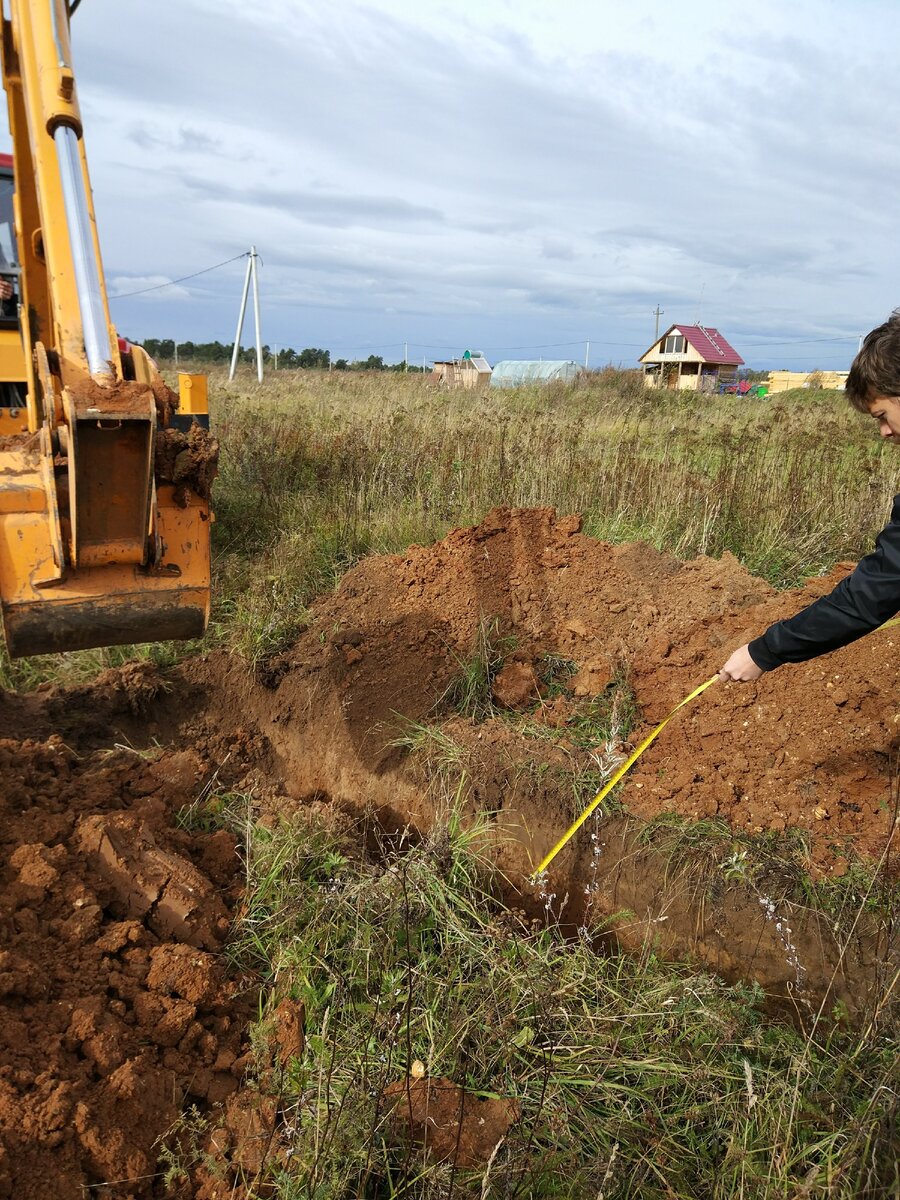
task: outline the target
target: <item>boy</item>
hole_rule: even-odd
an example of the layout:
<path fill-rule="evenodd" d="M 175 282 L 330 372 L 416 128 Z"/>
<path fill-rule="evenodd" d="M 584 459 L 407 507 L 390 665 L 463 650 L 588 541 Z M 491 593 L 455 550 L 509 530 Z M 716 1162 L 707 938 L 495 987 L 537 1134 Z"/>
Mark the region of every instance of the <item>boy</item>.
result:
<path fill-rule="evenodd" d="M 900 611 L 900 495 L 894 499 L 890 520 L 876 540 L 876 548 L 859 562 L 854 571 L 829 593 L 790 619 L 773 624 L 759 637 L 734 651 L 720 670 L 719 679 L 746 683 L 787 662 L 802 662 L 841 647 L 871 632 Z M 847 397 L 854 408 L 878 420 L 880 436 L 900 444 L 900 309 L 896 309 L 886 323 L 869 332 L 851 367 L 846 384 Z"/>

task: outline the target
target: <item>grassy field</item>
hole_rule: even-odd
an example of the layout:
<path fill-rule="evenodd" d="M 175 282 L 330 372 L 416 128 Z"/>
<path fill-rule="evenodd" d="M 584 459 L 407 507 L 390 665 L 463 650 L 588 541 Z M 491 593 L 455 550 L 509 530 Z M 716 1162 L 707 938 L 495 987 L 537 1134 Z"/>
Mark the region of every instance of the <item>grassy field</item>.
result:
<path fill-rule="evenodd" d="M 578 384 L 473 393 L 437 391 L 420 374 L 271 372 L 262 386 L 247 368 L 229 385 L 223 369 L 210 378 L 212 425 L 222 445 L 221 469 L 215 492 L 213 623 L 207 644 L 226 644 L 256 661 L 290 641 L 315 596 L 332 588 L 345 570 L 365 554 L 398 551 L 413 543 L 429 544 L 457 525 L 477 522 L 492 505 L 548 505 L 585 515 L 585 532 L 610 540 L 640 539 L 685 557 L 731 551 L 754 572 L 783 587 L 865 552 L 887 517 L 900 468 L 900 457 L 878 440 L 873 422 L 852 411 L 839 393 L 804 391 L 764 400 L 723 397 L 703 398 L 645 391 L 637 373 L 607 369 Z M 130 647 L 0 664 L 0 685 L 29 688 L 47 679 L 79 681 L 137 654 L 169 662 L 185 647 L 162 645 L 136 650 Z"/>
<path fill-rule="evenodd" d="M 255 658 L 288 637 L 311 600 L 362 555 L 437 540 L 454 526 L 477 522 L 492 505 L 553 505 L 562 512 L 583 512 L 586 532 L 611 540 L 641 539 L 685 557 L 731 551 L 754 572 L 785 586 L 864 552 L 888 514 L 900 463 L 879 441 L 873 427 L 834 393 L 801 392 L 766 401 L 717 396 L 703 400 L 700 421 L 696 398 L 647 394 L 636 374 L 609 370 L 581 385 L 474 393 L 440 392 L 417 376 L 301 373 L 214 390 L 215 423 L 224 449 L 217 495 L 218 620 L 230 642 Z"/>
<path fill-rule="evenodd" d="M 876 1020 L 860 1032 L 818 1021 L 805 1036 L 766 1015 L 760 995 L 654 958 L 599 958 L 586 941 L 568 942 L 553 928 L 521 927 L 498 910 L 478 860 L 477 838 L 450 825 L 426 845 L 393 860 L 361 861 L 332 829 L 255 829 L 250 908 L 236 953 L 271 981 L 272 1003 L 285 994 L 305 1003 L 310 1030 L 307 1055 L 283 1080 L 285 1106 L 297 1114 L 293 1166 L 275 1184 L 278 1197 L 433 1196 L 736 1198 L 883 1197 L 898 1195 L 893 1124 L 897 1117 L 896 1032 Z M 787 586 L 866 550 L 889 512 L 900 462 L 836 393 L 806 392 L 760 401 L 647 395 L 634 375 L 610 370 L 580 386 L 473 394 L 439 392 L 418 377 L 308 374 L 214 388 L 216 425 L 223 449 L 216 536 L 218 638 L 254 660 L 289 642 L 312 600 L 362 555 L 434 541 L 456 525 L 477 522 L 493 504 L 547 505 L 584 514 L 586 531 L 608 539 L 642 539 L 683 556 L 729 551 L 776 585 Z M 515 1096 L 524 1116 L 488 1170 L 467 1174 L 399 1149 L 377 1100 L 383 1085 L 416 1060 L 480 1094 Z"/>
<path fill-rule="evenodd" d="M 286 1200 L 340 1200 L 351 1197 L 590 1197 L 594 1200 L 846 1200 L 900 1197 L 897 1157 L 897 1034 L 878 1011 L 856 1031 L 826 1013 L 804 1034 L 767 1014 L 759 993 L 653 957 L 599 956 L 586 937 L 567 942 L 558 930 L 503 911 L 479 852 L 478 831 L 459 829 L 449 796 L 447 822 L 423 845 L 359 856 L 360 832 L 324 817 L 307 824 L 255 825 L 248 798 L 224 797 L 214 819 L 238 823 L 248 847 L 248 901 L 232 950 L 235 961 L 260 973 L 268 995 L 255 1035 L 261 1080 L 273 1080 L 269 1043 L 274 1007 L 285 995 L 306 1006 L 306 1051 L 277 1077 L 291 1138 L 291 1156 L 250 1194 Z M 258 661 L 290 641 L 314 600 L 362 556 L 438 540 L 452 527 L 477 521 L 494 505 L 548 505 L 585 514 L 585 531 L 611 540 L 642 539 L 683 556 L 729 552 L 780 587 L 865 552 L 890 510 L 900 459 L 836 393 L 802 392 L 768 400 L 647 394 L 634 374 L 610 369 L 574 386 L 474 394 L 439 392 L 417 376 L 299 373 L 211 380 L 213 427 L 223 447 L 214 532 L 214 616 L 210 640 Z M 473 1173 L 434 1163 L 399 1143 L 378 1102 L 382 1087 L 417 1061 L 479 1094 L 515 1097 L 523 1116 L 488 1165 Z M 29 687 L 46 680 L 79 681 L 136 653 L 123 648 L 2 665 L 0 684 Z M 136 651 L 165 663 L 185 649 L 163 644 Z"/>

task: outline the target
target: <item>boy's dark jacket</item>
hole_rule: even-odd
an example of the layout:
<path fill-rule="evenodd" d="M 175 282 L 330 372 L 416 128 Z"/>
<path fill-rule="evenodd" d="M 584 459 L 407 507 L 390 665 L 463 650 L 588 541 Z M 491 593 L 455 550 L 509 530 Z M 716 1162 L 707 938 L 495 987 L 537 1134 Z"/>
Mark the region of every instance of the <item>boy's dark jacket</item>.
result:
<path fill-rule="evenodd" d="M 881 625 L 900 611 L 900 495 L 894 499 L 889 523 L 877 538 L 875 550 L 860 561 L 852 573 L 835 587 L 832 592 L 812 604 L 790 619 L 773 624 L 762 636 L 749 643 L 748 650 L 756 665 L 767 671 L 789 662 L 802 662 L 850 643 Z"/>

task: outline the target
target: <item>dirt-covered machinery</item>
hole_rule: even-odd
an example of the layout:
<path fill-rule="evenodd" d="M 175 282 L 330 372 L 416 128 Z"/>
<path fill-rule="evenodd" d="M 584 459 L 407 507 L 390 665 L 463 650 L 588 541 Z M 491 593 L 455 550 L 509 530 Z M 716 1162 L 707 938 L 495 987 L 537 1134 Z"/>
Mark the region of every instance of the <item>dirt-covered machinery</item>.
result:
<path fill-rule="evenodd" d="M 202 426 L 168 388 L 143 350 L 120 341 L 110 319 L 71 60 L 69 19 L 79 0 L 10 0 L 2 31 L 2 78 L 7 97 L 12 145 L 14 237 L 5 248 L 0 228 L 0 279 L 12 279 L 17 291 L 0 313 L 0 596 L 7 647 L 13 656 L 92 646 L 196 636 L 205 630 L 209 606 L 209 485 L 215 472 L 215 446 Z"/>

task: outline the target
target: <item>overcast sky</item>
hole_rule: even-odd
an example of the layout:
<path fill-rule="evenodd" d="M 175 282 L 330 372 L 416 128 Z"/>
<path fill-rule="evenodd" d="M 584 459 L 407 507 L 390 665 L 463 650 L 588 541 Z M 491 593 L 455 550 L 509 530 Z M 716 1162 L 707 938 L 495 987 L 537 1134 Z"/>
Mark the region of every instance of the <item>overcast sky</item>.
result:
<path fill-rule="evenodd" d="M 740 0 L 629 0 L 329 0 L 83 0 L 73 19 L 74 58 L 109 291 L 112 297 L 190 274 L 258 246 L 264 340 L 270 344 L 329 347 L 334 357 L 402 359 L 405 340 L 413 362 L 479 347 L 491 358 L 573 357 L 582 361 L 589 338 L 591 364 L 634 361 L 653 341 L 656 304 L 664 310 L 659 327 L 698 321 L 718 328 L 752 366 L 846 368 L 862 333 L 900 304 L 900 242 L 896 228 L 898 167 L 896 46 L 900 45 L 900 7 L 895 0 Z M 232 341 L 243 280 L 243 260 L 187 282 L 112 302 L 114 320 L 127 336 Z"/>

